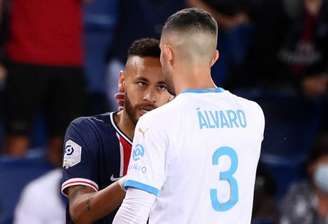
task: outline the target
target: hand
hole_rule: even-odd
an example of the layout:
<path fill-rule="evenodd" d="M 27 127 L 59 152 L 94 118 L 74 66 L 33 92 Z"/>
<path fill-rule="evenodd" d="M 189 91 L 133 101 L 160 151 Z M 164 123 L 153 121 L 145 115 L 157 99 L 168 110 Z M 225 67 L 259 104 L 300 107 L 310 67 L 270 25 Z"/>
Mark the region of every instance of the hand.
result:
<path fill-rule="evenodd" d="M 303 81 L 302 85 L 304 93 L 306 96 L 313 97 L 321 96 L 326 93 L 327 89 L 328 81 L 328 74 L 323 74 L 319 75 L 306 77 Z"/>

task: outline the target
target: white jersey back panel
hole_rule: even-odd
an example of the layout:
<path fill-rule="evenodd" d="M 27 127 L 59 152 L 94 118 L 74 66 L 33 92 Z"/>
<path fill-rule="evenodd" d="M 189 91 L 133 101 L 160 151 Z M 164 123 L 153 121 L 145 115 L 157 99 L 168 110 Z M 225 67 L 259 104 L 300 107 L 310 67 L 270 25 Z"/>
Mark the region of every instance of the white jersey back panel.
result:
<path fill-rule="evenodd" d="M 136 128 L 134 143 L 127 178 L 126 187 L 138 188 L 158 196 L 150 214 L 149 224 L 166 224 L 246 224 L 251 222 L 254 185 L 264 128 L 264 118 L 262 110 L 256 103 L 236 96 L 227 91 L 218 88 L 207 90 L 190 90 L 179 95 L 170 103 L 147 114 L 140 119 Z"/>

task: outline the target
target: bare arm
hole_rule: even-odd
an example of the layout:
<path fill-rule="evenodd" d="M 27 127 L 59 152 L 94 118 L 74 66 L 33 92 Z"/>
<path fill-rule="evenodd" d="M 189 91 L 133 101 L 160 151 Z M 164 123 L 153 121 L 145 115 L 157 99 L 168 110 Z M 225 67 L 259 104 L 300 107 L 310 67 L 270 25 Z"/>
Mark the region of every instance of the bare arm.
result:
<path fill-rule="evenodd" d="M 105 188 L 97 192 L 96 193 L 93 189 L 86 186 L 79 185 L 70 187 L 67 189 L 69 201 L 69 209 L 70 215 L 73 220 L 75 224 L 84 224 L 91 223 L 107 215 L 117 208 L 122 202 L 125 195 L 125 191 L 121 187 L 118 182 L 116 182 Z"/>

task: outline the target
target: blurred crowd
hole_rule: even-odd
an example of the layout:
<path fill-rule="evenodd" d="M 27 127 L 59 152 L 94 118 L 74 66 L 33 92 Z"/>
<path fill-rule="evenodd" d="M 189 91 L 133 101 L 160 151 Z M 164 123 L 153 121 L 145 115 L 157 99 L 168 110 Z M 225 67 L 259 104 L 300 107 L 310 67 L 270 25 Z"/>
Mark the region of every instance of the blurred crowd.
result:
<path fill-rule="evenodd" d="M 27 200 L 21 193 L 26 184 L 40 175 L 61 165 L 63 138 L 67 125 L 76 117 L 116 110 L 117 106 L 115 98 L 120 71 L 124 66 L 128 48 L 134 40 L 143 37 L 159 38 L 162 25 L 170 14 L 184 7 L 199 7 L 207 10 L 215 17 L 220 25 L 218 43 L 220 54 L 219 61 L 212 67 L 212 75 L 217 85 L 260 104 L 266 117 L 266 128 L 256 183 L 253 214 L 253 223 L 310 224 L 328 224 L 328 125 L 327 121 L 328 83 L 328 0 L 115 0 L 0 0 L 0 224 L 12 223 L 17 202 L 21 196 Z M 24 220 L 24 214 L 19 213 L 17 220 Z M 58 178 L 47 178 L 54 181 L 55 186 Z M 57 204 L 65 201 L 60 199 Z"/>

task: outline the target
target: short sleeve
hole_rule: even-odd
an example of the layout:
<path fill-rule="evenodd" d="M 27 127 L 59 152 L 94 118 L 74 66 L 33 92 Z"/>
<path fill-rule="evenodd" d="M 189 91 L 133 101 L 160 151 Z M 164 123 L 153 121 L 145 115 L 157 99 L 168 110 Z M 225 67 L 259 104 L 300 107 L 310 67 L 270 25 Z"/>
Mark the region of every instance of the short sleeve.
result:
<path fill-rule="evenodd" d="M 97 137 L 95 129 L 90 118 L 78 118 L 71 123 L 67 129 L 65 136 L 64 146 L 63 167 L 63 174 L 62 185 L 61 189 L 63 194 L 66 195 L 65 190 L 69 187 L 78 185 L 82 185 L 87 186 L 91 188 L 96 191 L 98 190 L 97 177 L 97 156 L 99 147 L 99 143 Z"/>
<path fill-rule="evenodd" d="M 142 190 L 155 195 L 159 196 L 161 189 L 166 178 L 166 153 L 168 145 L 167 138 L 163 130 L 159 128 L 158 123 L 153 122 L 148 116 L 144 115 L 139 121 L 136 127 L 135 132 L 132 151 L 129 164 L 127 176 L 124 186 L 126 188 L 134 188 Z"/>

